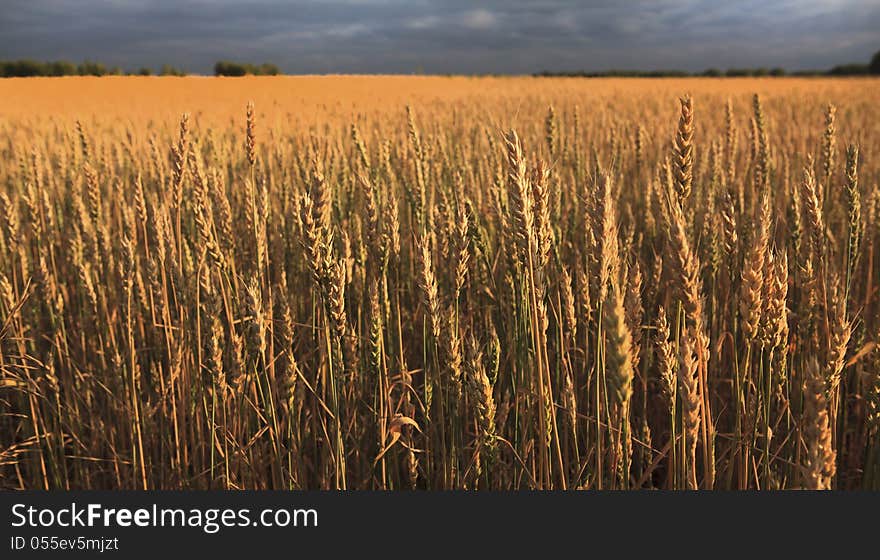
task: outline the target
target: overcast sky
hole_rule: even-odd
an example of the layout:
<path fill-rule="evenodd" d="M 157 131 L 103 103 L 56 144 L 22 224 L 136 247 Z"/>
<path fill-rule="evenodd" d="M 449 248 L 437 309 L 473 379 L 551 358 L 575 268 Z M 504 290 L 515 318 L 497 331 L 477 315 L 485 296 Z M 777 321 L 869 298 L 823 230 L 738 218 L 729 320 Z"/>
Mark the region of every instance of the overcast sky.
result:
<path fill-rule="evenodd" d="M 129 69 L 171 63 L 191 72 L 209 73 L 215 61 L 223 59 L 252 62 L 273 62 L 288 73 L 530 73 L 547 70 L 666 69 L 701 70 L 708 67 L 781 66 L 791 69 L 827 68 L 836 64 L 867 61 L 880 47 L 880 0 L 580 0 L 498 0 L 487 2 L 452 0 L 3 0 L 0 10 L 0 60 L 17 58 L 95 60 Z"/>

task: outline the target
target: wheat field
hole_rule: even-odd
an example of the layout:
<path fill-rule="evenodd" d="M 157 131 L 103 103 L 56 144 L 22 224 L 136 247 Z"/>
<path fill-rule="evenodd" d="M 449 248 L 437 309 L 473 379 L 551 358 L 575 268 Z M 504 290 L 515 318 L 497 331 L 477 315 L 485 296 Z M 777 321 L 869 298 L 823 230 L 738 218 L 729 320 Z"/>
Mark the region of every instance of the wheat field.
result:
<path fill-rule="evenodd" d="M 8 489 L 880 489 L 880 335 L 879 266 L 880 139 L 877 79 L 604 79 L 326 76 L 257 78 L 81 78 L 0 80 L 0 481 Z"/>

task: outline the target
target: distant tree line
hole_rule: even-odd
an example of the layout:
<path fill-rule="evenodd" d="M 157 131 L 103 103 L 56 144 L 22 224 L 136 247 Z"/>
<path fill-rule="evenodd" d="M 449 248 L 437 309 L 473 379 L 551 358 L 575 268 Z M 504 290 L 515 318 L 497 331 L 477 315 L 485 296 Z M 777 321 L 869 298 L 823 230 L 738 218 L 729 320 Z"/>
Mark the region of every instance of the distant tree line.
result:
<path fill-rule="evenodd" d="M 136 71 L 123 72 L 118 66 L 108 67 L 101 63 L 88 61 L 77 64 L 67 61 L 50 61 L 44 62 L 33 60 L 13 60 L 9 61 L 0 61 L 0 77 L 71 76 L 139 75 L 144 76 L 154 75 L 153 69 L 144 66 Z M 218 61 L 214 66 L 214 74 L 218 76 L 273 75 L 277 75 L 281 72 L 275 64 L 265 63 L 259 65 L 226 61 Z M 166 63 L 159 70 L 156 74 L 163 76 L 185 76 L 186 72 Z"/>
<path fill-rule="evenodd" d="M 0 61 L 0 77 L 33 77 L 42 76 L 46 77 L 69 76 L 97 76 L 120 75 L 153 75 L 153 70 L 145 66 L 134 72 L 125 72 L 118 66 L 108 67 L 100 62 L 86 61 L 78 64 L 65 60 L 43 62 L 34 60 L 23 59 L 23 60 Z M 185 76 L 186 72 L 166 63 L 160 69 L 157 75 L 168 76 Z"/>
<path fill-rule="evenodd" d="M 798 76 L 839 76 L 880 75 L 880 51 L 877 51 L 868 64 L 854 63 L 835 66 L 829 70 L 805 70 L 788 73 L 784 68 L 732 68 L 725 70 L 712 68 L 696 73 L 677 70 L 661 70 L 645 71 L 633 70 L 579 71 L 560 72 L 546 71 L 535 74 L 535 76 L 586 77 L 685 77 L 698 76 L 713 77 Z M 77 64 L 69 61 L 40 61 L 24 59 L 20 60 L 0 61 L 0 77 L 71 76 L 139 75 L 148 76 L 153 74 L 153 69 L 145 67 L 133 72 L 123 72 L 118 66 L 108 67 L 101 63 L 88 61 Z M 214 66 L 215 76 L 276 75 L 280 74 L 280 70 L 275 64 L 265 63 L 259 65 L 227 61 L 218 61 Z M 185 76 L 186 72 L 166 63 L 156 73 L 161 76 Z"/>
<path fill-rule="evenodd" d="M 240 63 L 228 61 L 218 61 L 214 66 L 214 74 L 217 76 L 231 76 L 238 77 L 248 75 L 267 75 L 274 76 L 280 73 L 279 69 L 275 64 L 265 63 L 260 65 L 256 65 L 248 63 Z"/>
<path fill-rule="evenodd" d="M 628 70 L 612 70 L 593 72 L 584 71 L 562 72 L 553 72 L 545 71 L 534 75 L 545 77 L 640 77 L 727 77 L 794 76 L 839 76 L 880 75 L 880 50 L 872 58 L 869 64 L 861 64 L 855 63 L 835 66 L 829 70 L 802 70 L 789 73 L 783 68 L 731 68 L 723 71 L 716 68 L 710 68 L 701 72 L 695 73 L 677 70 L 660 70 L 650 71 Z"/>
<path fill-rule="evenodd" d="M 690 72 L 679 70 L 652 70 L 648 71 L 634 70 L 580 71 L 556 72 L 545 71 L 534 75 L 544 77 L 643 77 L 647 78 L 668 77 L 738 77 L 771 76 L 784 76 L 789 74 L 784 68 L 761 68 L 732 68 L 725 70 L 710 68 L 700 72 Z M 821 75 L 827 73 L 820 71 L 793 72 L 792 75 Z"/>

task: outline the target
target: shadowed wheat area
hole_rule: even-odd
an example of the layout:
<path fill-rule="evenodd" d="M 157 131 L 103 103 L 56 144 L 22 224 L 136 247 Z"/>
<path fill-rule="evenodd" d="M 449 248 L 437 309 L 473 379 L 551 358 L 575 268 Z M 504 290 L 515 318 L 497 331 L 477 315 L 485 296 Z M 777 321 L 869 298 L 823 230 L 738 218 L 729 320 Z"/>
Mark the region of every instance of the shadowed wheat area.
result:
<path fill-rule="evenodd" d="M 880 323 L 878 237 L 880 135 L 877 79 L 580 79 L 330 76 L 257 78 L 69 78 L 0 80 L 0 458 L 0 488 L 68 489 L 346 488 L 351 489 L 880 489 Z"/>

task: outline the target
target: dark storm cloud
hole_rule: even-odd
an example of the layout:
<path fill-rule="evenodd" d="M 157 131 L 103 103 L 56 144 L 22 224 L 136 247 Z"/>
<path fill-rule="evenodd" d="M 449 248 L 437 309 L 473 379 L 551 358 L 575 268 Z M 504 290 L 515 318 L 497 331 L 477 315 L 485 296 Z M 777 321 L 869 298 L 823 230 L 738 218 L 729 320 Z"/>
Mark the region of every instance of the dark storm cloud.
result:
<path fill-rule="evenodd" d="M 513 0 L 487 2 L 408 0 L 317 0 L 240 2 L 229 0 L 6 0 L 0 15 L 0 58 L 92 59 L 131 68 L 168 62 L 195 72 L 208 72 L 217 59 L 276 63 L 285 71 L 295 73 L 326 72 L 499 72 L 528 73 L 541 70 L 666 69 L 698 70 L 711 66 L 784 66 L 791 69 L 827 67 L 844 62 L 865 62 L 880 46 L 880 4 L 875 0 L 723 0 L 537 1 Z"/>

